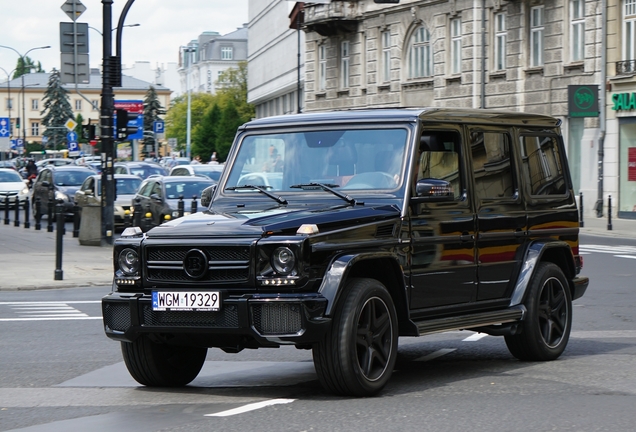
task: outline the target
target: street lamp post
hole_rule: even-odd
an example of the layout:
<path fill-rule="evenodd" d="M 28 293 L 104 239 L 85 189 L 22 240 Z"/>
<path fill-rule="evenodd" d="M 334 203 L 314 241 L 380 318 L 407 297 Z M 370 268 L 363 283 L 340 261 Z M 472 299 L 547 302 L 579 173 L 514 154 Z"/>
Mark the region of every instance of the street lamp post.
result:
<path fill-rule="evenodd" d="M 194 47 L 188 47 L 184 48 L 184 53 L 188 53 L 187 59 L 186 80 L 187 102 L 186 132 L 186 157 L 190 160 L 191 154 L 191 101 L 190 80 L 191 58 L 191 53 L 195 51 Z"/>
<path fill-rule="evenodd" d="M 9 129 L 11 137 L 12 135 L 11 113 L 11 111 L 13 102 L 11 98 L 11 74 L 13 74 L 17 68 L 12 70 L 9 74 L 4 68 L 0 67 L 4 72 L 7 76 L 8 99 L 8 106 L 7 106 L 9 118 Z"/>
<path fill-rule="evenodd" d="M 24 73 L 21 74 L 22 100 L 22 130 L 23 140 L 26 145 L 26 124 L 25 101 L 25 94 Z M 17 53 L 21 60 L 22 66 L 24 68 L 26 67 L 25 62 L 25 58 L 29 52 L 40 49 L 47 49 L 51 47 L 49 46 L 34 47 L 26 51 L 24 55 L 15 49 L 8 46 L 0 45 L 0 48 L 4 48 L 12 50 Z"/>

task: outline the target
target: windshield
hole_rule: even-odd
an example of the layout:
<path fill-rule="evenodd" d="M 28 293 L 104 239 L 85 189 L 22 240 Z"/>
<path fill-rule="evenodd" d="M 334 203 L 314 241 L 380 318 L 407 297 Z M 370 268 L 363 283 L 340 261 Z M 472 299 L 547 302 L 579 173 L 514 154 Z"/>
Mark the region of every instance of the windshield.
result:
<path fill-rule="evenodd" d="M 115 188 L 117 195 L 134 195 L 137 191 L 142 181 L 140 178 L 118 178 L 114 180 L 116 181 Z M 98 196 L 101 191 L 101 177 L 98 181 L 97 186 Z"/>
<path fill-rule="evenodd" d="M 89 170 L 83 171 L 79 171 L 65 172 L 55 172 L 54 177 L 54 183 L 59 186 L 80 186 L 84 181 L 87 177 L 94 174 L 94 172 Z"/>
<path fill-rule="evenodd" d="M 129 168 L 130 174 L 138 176 L 143 179 L 147 178 L 152 175 L 167 175 L 167 171 L 160 166 L 132 166 Z"/>
<path fill-rule="evenodd" d="M 17 172 L 5 171 L 0 171 L 0 182 L 22 182 L 22 178 L 20 176 Z"/>
<path fill-rule="evenodd" d="M 194 197 L 200 198 L 202 190 L 209 186 L 214 185 L 213 181 L 200 180 L 196 181 L 176 181 L 166 182 L 165 186 L 166 196 L 167 199 L 178 199 L 181 195 L 185 199 L 190 199 Z"/>
<path fill-rule="evenodd" d="M 220 177 L 222 171 L 217 169 L 213 166 L 207 165 L 192 165 L 192 169 L 195 174 L 205 175 L 206 176 L 213 180 L 218 181 Z"/>
<path fill-rule="evenodd" d="M 368 190 L 393 190 L 400 186 L 402 179 L 401 175 L 408 131 L 404 128 L 377 128 L 370 129 L 326 130 L 260 135 L 248 135 L 241 142 L 224 190 L 229 193 L 259 192 L 242 186 L 259 186 L 270 192 L 287 191 L 299 191 L 298 185 L 323 184 L 335 189 Z M 305 193 L 325 190 L 318 187 L 303 187 Z"/>

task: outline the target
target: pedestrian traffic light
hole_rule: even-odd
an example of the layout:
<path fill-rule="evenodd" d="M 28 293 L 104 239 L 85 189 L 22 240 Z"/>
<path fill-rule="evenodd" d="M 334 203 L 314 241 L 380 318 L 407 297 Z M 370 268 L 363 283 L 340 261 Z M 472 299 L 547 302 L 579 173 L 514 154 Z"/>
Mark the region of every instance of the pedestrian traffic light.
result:
<path fill-rule="evenodd" d="M 119 140 L 126 139 L 130 135 L 134 134 L 138 132 L 138 128 L 135 126 L 129 126 L 129 122 L 136 121 L 138 115 L 133 113 L 129 113 L 126 109 L 116 109 L 116 135 Z"/>

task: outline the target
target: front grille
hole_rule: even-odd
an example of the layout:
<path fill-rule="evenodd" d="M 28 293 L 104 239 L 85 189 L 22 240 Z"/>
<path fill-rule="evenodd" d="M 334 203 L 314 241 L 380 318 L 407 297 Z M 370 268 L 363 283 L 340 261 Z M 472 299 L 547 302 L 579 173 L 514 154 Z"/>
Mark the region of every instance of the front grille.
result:
<path fill-rule="evenodd" d="M 235 283 L 246 282 L 249 276 L 250 248 L 246 246 L 148 246 L 145 251 L 147 267 L 146 276 L 149 281 L 158 282 L 212 282 L 216 283 L 231 282 Z M 202 277 L 194 278 L 188 275 L 184 268 L 184 260 L 187 254 L 194 249 L 202 250 L 208 258 L 207 270 Z"/>
<path fill-rule="evenodd" d="M 302 325 L 301 306 L 294 303 L 271 302 L 271 303 L 253 305 L 251 309 L 253 324 L 256 330 L 262 335 L 274 335 L 297 334 L 302 330 Z"/>
<path fill-rule="evenodd" d="M 226 328 L 238 328 L 238 308 L 233 305 L 228 305 L 217 312 L 201 311 L 153 311 L 151 306 L 145 305 L 143 308 L 143 325 L 148 326 L 187 327 Z"/>
<path fill-rule="evenodd" d="M 115 331 L 126 331 L 131 325 L 130 308 L 128 303 L 120 304 L 107 304 L 104 305 L 103 312 L 104 322 L 107 327 Z"/>

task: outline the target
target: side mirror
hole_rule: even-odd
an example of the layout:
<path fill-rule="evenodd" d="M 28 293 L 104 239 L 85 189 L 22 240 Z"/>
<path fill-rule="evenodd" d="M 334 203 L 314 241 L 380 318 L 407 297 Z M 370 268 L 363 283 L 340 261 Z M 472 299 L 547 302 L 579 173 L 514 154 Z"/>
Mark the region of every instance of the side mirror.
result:
<path fill-rule="evenodd" d="M 416 197 L 418 201 L 429 202 L 451 201 L 454 200 L 454 195 L 452 185 L 448 181 L 430 178 L 425 178 L 418 181 L 416 185 Z"/>
<path fill-rule="evenodd" d="M 161 197 L 158 194 L 154 193 L 150 195 L 150 197 L 152 200 L 161 201 Z"/>
<path fill-rule="evenodd" d="M 202 207 L 208 208 L 212 201 L 212 198 L 216 189 L 217 185 L 216 184 L 206 188 L 202 191 L 200 201 Z"/>

